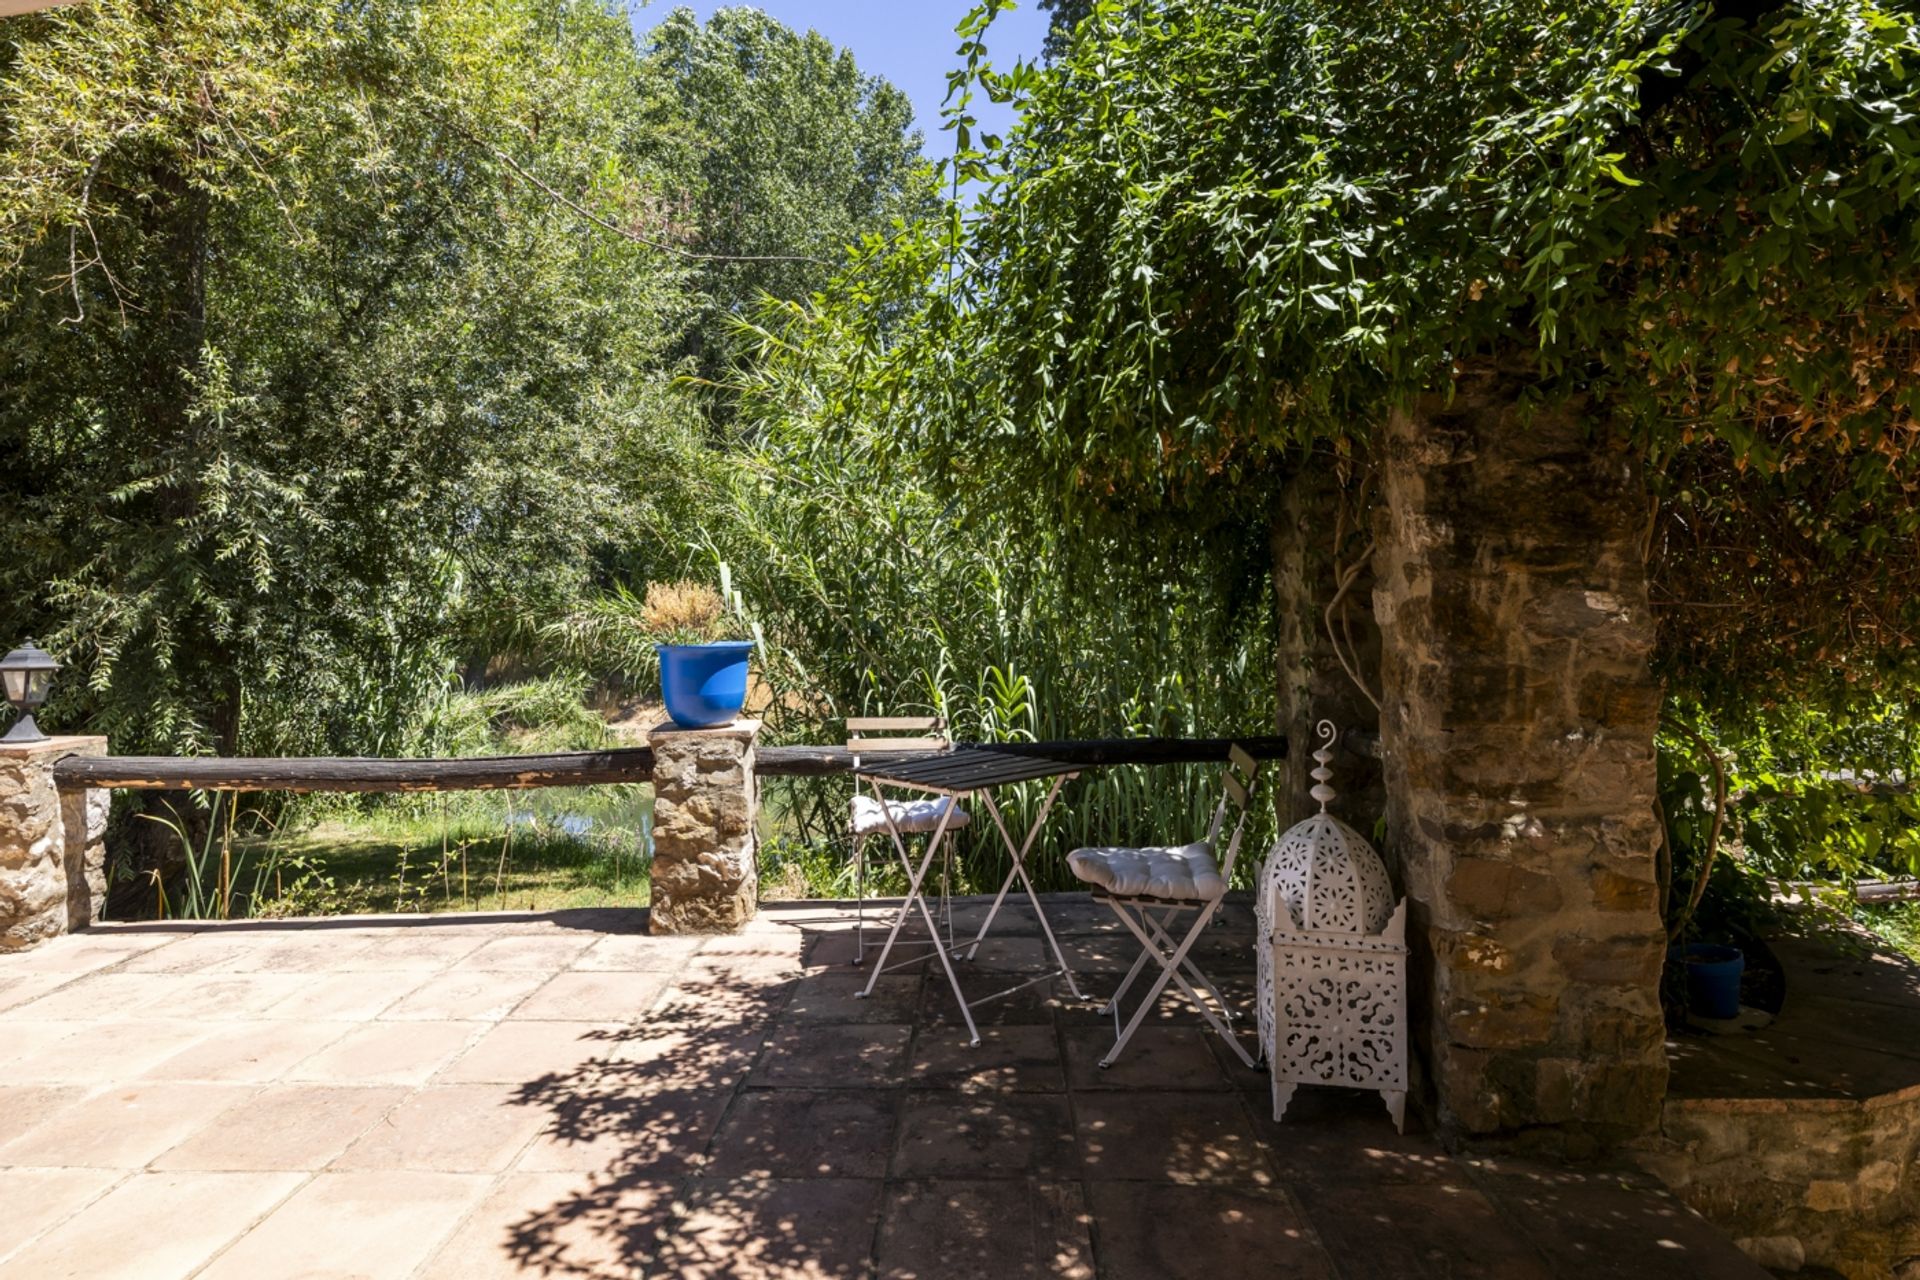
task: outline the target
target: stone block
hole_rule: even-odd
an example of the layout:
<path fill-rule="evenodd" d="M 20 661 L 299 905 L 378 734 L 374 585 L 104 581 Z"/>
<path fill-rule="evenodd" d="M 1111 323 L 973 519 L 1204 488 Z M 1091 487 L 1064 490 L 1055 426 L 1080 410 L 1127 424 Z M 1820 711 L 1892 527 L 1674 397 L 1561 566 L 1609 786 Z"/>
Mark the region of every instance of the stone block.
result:
<path fill-rule="evenodd" d="M 745 925 L 757 911 L 757 787 L 754 771 L 754 746 L 760 722 L 742 720 L 710 729 L 688 730 L 669 724 L 658 726 L 648 737 L 654 753 L 654 855 L 649 923 L 652 933 L 730 933 Z"/>
<path fill-rule="evenodd" d="M 104 840 L 109 793 L 90 790 L 63 792 L 55 787 L 52 770 L 57 761 L 73 754 L 105 754 L 106 739 L 98 737 L 56 737 L 37 743 L 0 745 L 0 952 L 15 950 L 86 926 L 94 919 L 105 897 Z"/>
<path fill-rule="evenodd" d="M 1514 917 L 1533 917 L 1557 911 L 1562 903 L 1561 889 L 1554 877 L 1522 869 L 1509 861 L 1475 857 L 1457 859 L 1447 881 L 1446 890 L 1454 906 L 1479 919 L 1498 920 Z"/>

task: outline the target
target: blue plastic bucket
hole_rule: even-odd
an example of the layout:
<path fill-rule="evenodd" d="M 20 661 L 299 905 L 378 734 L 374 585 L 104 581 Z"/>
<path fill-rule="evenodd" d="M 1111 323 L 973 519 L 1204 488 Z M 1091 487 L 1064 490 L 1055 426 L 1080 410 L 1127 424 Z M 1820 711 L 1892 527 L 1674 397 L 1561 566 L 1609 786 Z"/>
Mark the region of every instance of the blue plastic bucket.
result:
<path fill-rule="evenodd" d="M 662 695 L 669 717 L 683 728 L 702 728 L 724 724 L 736 719 L 745 702 L 751 640 L 691 645 L 659 645 Z"/>
<path fill-rule="evenodd" d="M 1730 1019 L 1738 1016 L 1740 987 L 1745 959 L 1739 948 L 1716 944 L 1697 943 L 1688 945 L 1685 952 L 1688 996 L 1691 1013 L 1698 1016 L 1716 1019 Z"/>

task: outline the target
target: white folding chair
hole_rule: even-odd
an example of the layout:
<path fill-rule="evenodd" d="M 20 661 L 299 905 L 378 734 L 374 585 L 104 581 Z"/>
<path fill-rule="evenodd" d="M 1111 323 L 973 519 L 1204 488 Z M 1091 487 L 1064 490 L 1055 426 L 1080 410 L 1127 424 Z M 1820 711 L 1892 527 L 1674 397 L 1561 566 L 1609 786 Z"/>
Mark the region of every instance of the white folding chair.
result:
<path fill-rule="evenodd" d="M 1170 982 L 1177 985 L 1249 1068 L 1256 1062 L 1229 1027 L 1234 1016 L 1214 983 L 1189 958 L 1192 947 L 1220 906 L 1226 894 L 1259 775 L 1259 762 L 1235 744 L 1224 776 L 1222 796 L 1205 839 L 1185 846 L 1082 848 L 1068 855 L 1068 866 L 1076 877 L 1091 886 L 1094 899 L 1107 903 L 1143 948 L 1103 1011 L 1114 1015 L 1117 1041 L 1099 1064 L 1104 1069 L 1116 1060 Z M 1151 961 L 1161 970 L 1123 1029 L 1120 1024 L 1120 1002 Z M 1187 912 L 1196 913 L 1183 934 L 1174 938 L 1175 922 Z M 1235 817 L 1221 857 L 1221 839 L 1230 810 Z"/>
<path fill-rule="evenodd" d="M 856 786 L 850 824 L 857 883 L 856 966 L 864 963 L 864 908 L 866 896 L 865 839 L 882 834 L 892 837 L 904 867 L 910 865 L 903 837 L 934 834 L 949 807 L 953 811 L 945 826 L 950 831 L 969 826 L 971 817 L 949 797 L 909 800 L 887 799 L 875 783 L 872 796 L 859 793 Z M 854 755 L 854 767 L 858 769 L 862 752 L 879 753 L 941 751 L 950 748 L 943 717 L 849 717 L 847 747 Z M 951 844 L 941 870 L 949 950 L 952 944 L 951 896 L 946 891 L 950 882 Z"/>

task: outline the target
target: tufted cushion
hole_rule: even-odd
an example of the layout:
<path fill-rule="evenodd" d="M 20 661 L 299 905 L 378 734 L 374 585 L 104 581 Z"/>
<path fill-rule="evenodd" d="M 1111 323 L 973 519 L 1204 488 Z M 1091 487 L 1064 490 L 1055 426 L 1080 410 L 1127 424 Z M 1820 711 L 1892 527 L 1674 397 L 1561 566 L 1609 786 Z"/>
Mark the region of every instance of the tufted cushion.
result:
<path fill-rule="evenodd" d="M 951 796 L 911 801 L 890 800 L 886 802 L 886 809 L 891 811 L 894 824 L 901 833 L 930 833 L 935 830 L 946 807 L 955 804 Z M 852 834 L 869 835 L 884 833 L 888 830 L 887 818 L 880 801 L 869 795 L 855 794 L 852 806 Z M 948 825 L 949 831 L 968 826 L 971 818 L 965 810 L 957 807 Z"/>
<path fill-rule="evenodd" d="M 1178 901 L 1211 901 L 1224 896 L 1227 887 L 1206 841 L 1179 847 L 1116 848 L 1112 847 L 1078 849 L 1068 856 L 1068 866 L 1076 877 L 1117 897 L 1147 896 Z"/>

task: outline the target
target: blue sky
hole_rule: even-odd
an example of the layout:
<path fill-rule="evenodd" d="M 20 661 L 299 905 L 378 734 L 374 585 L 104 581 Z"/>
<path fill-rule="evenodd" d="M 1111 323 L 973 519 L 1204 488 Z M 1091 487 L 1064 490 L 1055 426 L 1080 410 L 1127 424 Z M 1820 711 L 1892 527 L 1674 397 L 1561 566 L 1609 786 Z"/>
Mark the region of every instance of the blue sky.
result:
<path fill-rule="evenodd" d="M 939 134 L 939 109 L 946 92 L 946 73 L 961 64 L 954 51 L 960 41 L 952 29 L 972 6 L 970 0 L 759 0 L 753 5 L 795 29 L 814 29 L 838 45 L 850 48 L 862 70 L 885 77 L 908 94 L 914 103 L 929 154 L 937 157 L 952 146 L 948 135 Z M 1037 59 L 1049 19 L 1033 0 L 1020 0 L 1020 7 L 997 17 L 986 39 L 992 63 L 1007 68 L 1018 58 Z M 634 26 L 644 32 L 677 6 L 673 0 L 654 0 L 650 5 L 631 0 Z M 978 97 L 975 112 L 986 132 L 1000 132 L 1009 125 L 1011 112 Z M 714 0 L 686 0 L 703 22 L 721 4 Z"/>

